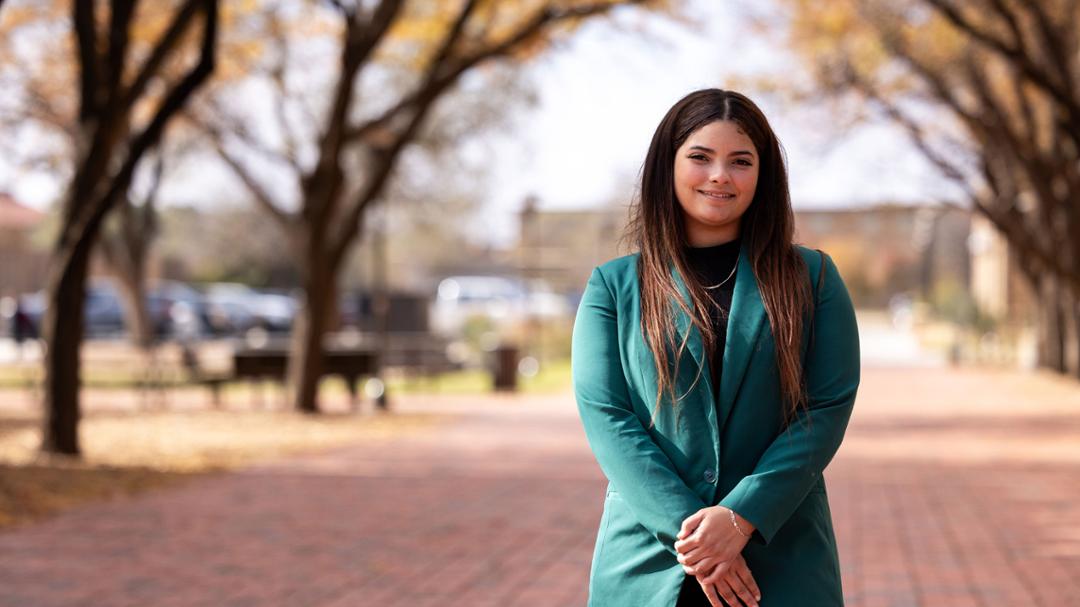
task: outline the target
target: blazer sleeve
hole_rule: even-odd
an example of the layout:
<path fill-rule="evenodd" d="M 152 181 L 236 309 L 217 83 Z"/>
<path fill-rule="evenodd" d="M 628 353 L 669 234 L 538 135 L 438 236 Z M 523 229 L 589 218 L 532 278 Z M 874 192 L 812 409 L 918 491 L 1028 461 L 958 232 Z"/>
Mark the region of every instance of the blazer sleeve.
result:
<path fill-rule="evenodd" d="M 753 537 L 758 543 L 767 544 L 805 498 L 840 446 L 852 411 L 860 378 L 860 358 L 858 333 L 854 311 L 849 295 L 832 260 L 825 255 L 825 277 L 814 314 L 814 337 L 807 354 L 805 370 L 808 399 L 807 406 L 771 444 L 762 455 L 751 474 L 744 477 L 719 503 L 735 511 L 752 523 L 757 529 Z"/>
<path fill-rule="evenodd" d="M 588 441 L 602 470 L 636 519 L 671 552 L 675 554 L 674 544 L 683 520 L 705 506 L 701 498 L 686 485 L 665 453 L 660 449 L 632 408 L 619 348 L 616 300 L 599 268 L 592 273 L 579 306 L 572 336 L 572 373 L 574 390 L 580 415 Z"/>

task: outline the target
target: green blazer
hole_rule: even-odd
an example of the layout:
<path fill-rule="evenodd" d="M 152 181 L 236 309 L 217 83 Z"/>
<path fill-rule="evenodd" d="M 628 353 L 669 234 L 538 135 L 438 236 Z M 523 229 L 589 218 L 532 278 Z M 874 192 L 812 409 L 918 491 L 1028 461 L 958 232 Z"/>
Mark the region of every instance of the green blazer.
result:
<path fill-rule="evenodd" d="M 691 390 L 676 410 L 666 398 L 653 420 L 657 380 L 656 366 L 641 332 L 638 254 L 618 258 L 595 268 L 586 286 L 573 330 L 572 373 L 578 408 L 590 446 L 609 481 L 591 568 L 589 606 L 675 606 L 684 575 L 673 546 L 683 520 L 705 506 L 720 504 L 739 513 L 758 528 L 742 553 L 762 592 L 761 607 L 831 607 L 843 604 L 839 564 L 823 472 L 841 443 L 855 399 L 860 373 L 858 334 L 853 306 L 837 269 L 828 256 L 820 294 L 815 291 L 822 255 L 800 245 L 817 303 L 812 344 L 802 352 L 809 399 L 809 414 L 804 412 L 786 429 L 781 429 L 783 416 L 773 336 L 744 243 L 737 271 L 725 345 L 718 407 L 714 402 L 709 370 L 700 333 L 684 312 L 677 313 L 679 337 L 692 330 L 676 379 L 679 394 Z M 689 298 L 683 280 L 672 270 L 684 298 Z"/>

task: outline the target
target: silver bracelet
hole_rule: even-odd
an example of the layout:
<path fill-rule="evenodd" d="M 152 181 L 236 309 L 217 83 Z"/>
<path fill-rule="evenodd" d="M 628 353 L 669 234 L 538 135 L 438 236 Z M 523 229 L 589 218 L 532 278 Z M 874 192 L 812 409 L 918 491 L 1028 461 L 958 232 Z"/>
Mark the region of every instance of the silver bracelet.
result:
<path fill-rule="evenodd" d="M 752 534 L 748 534 L 742 531 L 738 524 L 734 510 L 729 509 L 730 517 L 731 521 L 733 525 L 736 529 L 738 533 L 744 537 L 749 538 L 753 535 Z"/>

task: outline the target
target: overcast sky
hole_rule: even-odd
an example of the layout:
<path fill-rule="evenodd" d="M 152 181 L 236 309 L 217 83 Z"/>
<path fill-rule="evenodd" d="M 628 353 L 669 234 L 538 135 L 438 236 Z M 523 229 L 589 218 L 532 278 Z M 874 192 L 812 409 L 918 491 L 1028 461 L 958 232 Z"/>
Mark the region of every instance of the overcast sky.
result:
<path fill-rule="evenodd" d="M 623 27 L 599 21 L 588 24 L 570 42 L 532 62 L 527 69 L 539 92 L 539 104 L 518 119 L 518 128 L 485 147 L 490 153 L 491 188 L 483 205 L 484 230 L 475 231 L 495 243 L 505 244 L 515 236 L 517 213 L 527 195 L 537 195 L 541 208 L 568 209 L 628 202 L 652 132 L 668 108 L 684 94 L 701 87 L 731 88 L 734 77 L 764 73 L 797 74 L 799 65 L 763 36 L 752 32 L 745 13 L 767 10 L 764 0 L 691 0 L 692 28 L 650 16 L 647 37 L 626 31 L 636 20 L 629 10 L 616 22 Z M 879 126 L 841 133 L 823 108 L 790 107 L 751 90 L 742 90 L 761 104 L 787 151 L 795 209 L 854 206 L 877 203 L 930 201 L 956 195 L 895 129 Z M 0 161 L 0 190 L 11 191 L 22 201 L 42 209 L 60 191 L 46 180 L 18 177 Z M 201 195 L 189 178 L 163 190 L 162 200 L 189 203 L 200 198 L 221 200 L 223 196 L 243 197 L 244 190 L 207 176 L 200 168 L 199 182 L 214 192 Z"/>
<path fill-rule="evenodd" d="M 746 15 L 748 10 L 765 11 L 764 2 L 730 1 L 726 2 L 698 1 L 691 12 L 698 26 L 692 30 L 667 22 L 651 27 L 650 43 L 600 22 L 586 27 L 569 46 L 547 56 L 532 67 L 541 86 L 541 104 L 531 116 L 530 123 L 499 155 L 497 186 L 490 196 L 491 209 L 507 214 L 519 209 L 528 193 L 538 195 L 542 208 L 580 208 L 629 199 L 654 129 L 668 108 L 685 94 L 703 87 L 731 88 L 736 76 L 795 73 L 799 65 L 774 44 L 752 33 Z M 793 108 L 748 90 L 741 90 L 761 105 L 788 153 L 793 203 L 796 209 L 845 207 L 886 202 L 918 202 L 956 196 L 954 190 L 931 168 L 898 130 L 878 125 L 840 134 L 823 108 Z"/>

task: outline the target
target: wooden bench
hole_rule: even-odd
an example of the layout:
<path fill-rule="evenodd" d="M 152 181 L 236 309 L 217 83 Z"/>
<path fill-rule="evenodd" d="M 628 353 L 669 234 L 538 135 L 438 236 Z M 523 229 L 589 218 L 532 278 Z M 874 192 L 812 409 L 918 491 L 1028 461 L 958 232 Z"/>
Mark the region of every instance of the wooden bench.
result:
<path fill-rule="evenodd" d="M 350 395 L 350 401 L 355 408 L 358 401 L 359 389 L 359 381 L 361 377 L 375 377 L 378 373 L 378 356 L 375 351 L 367 349 L 329 349 L 324 351 L 323 364 L 323 375 L 339 375 L 345 382 Z M 243 348 L 233 351 L 233 362 L 232 379 L 270 379 L 285 382 L 289 355 L 288 350 Z"/>
<path fill-rule="evenodd" d="M 181 366 L 187 376 L 189 382 L 205 386 L 211 390 L 211 402 L 215 408 L 219 408 L 221 404 L 221 394 L 222 386 L 230 380 L 232 376 L 222 373 L 211 373 L 204 368 L 195 349 L 189 344 L 183 342 L 180 346 L 180 356 Z"/>

